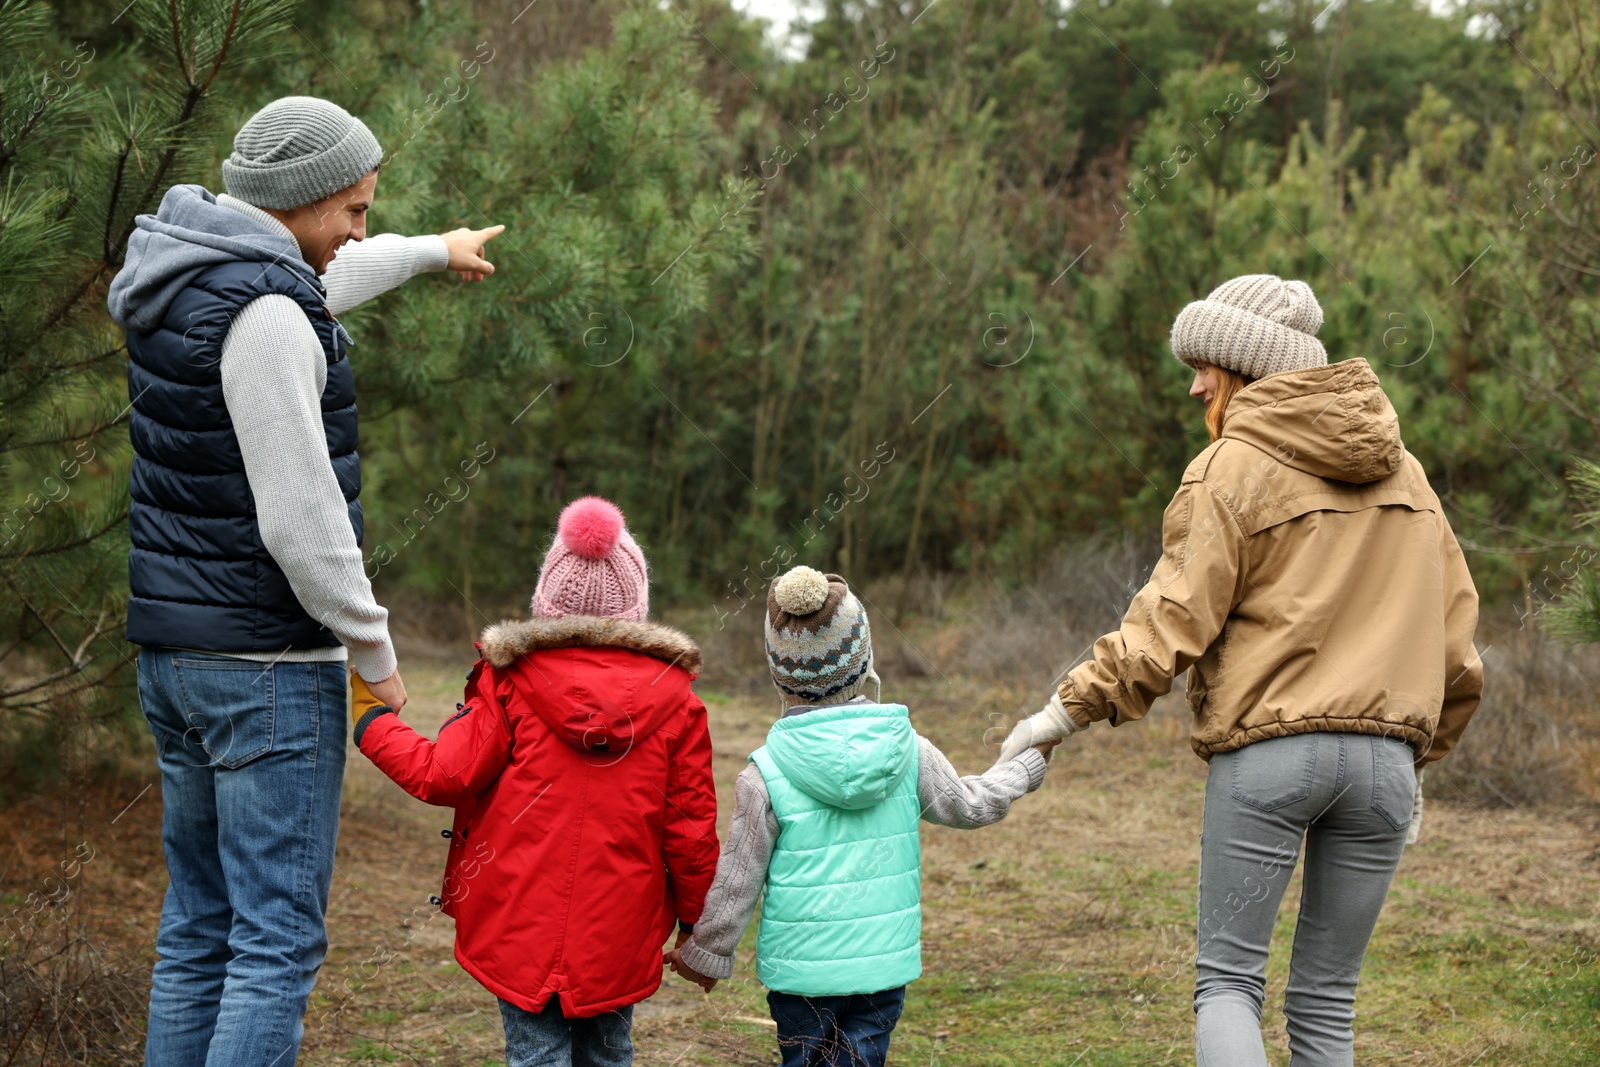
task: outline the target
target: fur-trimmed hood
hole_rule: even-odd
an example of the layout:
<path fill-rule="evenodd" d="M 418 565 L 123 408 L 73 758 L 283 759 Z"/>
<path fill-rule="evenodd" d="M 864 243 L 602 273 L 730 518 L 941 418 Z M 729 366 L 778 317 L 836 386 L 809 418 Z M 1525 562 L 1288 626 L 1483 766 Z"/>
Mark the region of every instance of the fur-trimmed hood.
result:
<path fill-rule="evenodd" d="M 704 709 L 690 685 L 701 666 L 700 651 L 687 634 L 656 623 L 576 615 L 500 623 L 484 630 L 480 643 L 484 657 L 556 737 L 575 749 L 619 756 L 661 728 L 678 731 Z"/>
<path fill-rule="evenodd" d="M 541 649 L 588 647 L 614 647 L 634 651 L 682 668 L 693 677 L 699 675 L 702 667 L 701 653 L 695 642 L 682 631 L 659 623 L 575 615 L 556 618 L 535 618 L 519 621 L 506 621 L 486 627 L 479 639 L 483 655 L 495 668 L 506 669 L 522 656 Z"/>

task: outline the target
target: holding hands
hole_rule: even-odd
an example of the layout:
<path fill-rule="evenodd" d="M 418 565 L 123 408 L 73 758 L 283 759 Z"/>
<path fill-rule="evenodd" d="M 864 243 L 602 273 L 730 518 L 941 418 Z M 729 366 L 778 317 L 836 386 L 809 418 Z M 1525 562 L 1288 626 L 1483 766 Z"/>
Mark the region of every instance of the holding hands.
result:
<path fill-rule="evenodd" d="M 407 702 L 407 694 L 398 669 L 388 677 L 378 682 L 367 682 L 352 668 L 349 672 L 351 684 L 352 718 L 355 722 L 367 711 L 376 706 L 387 706 L 397 713 L 403 709 Z"/>
<path fill-rule="evenodd" d="M 398 669 L 385 680 L 369 683 L 352 668 L 349 672 L 352 704 L 352 722 L 358 721 L 368 711 L 375 707 L 386 706 L 398 713 L 407 704 L 407 694 Z"/>
<path fill-rule="evenodd" d="M 682 961 L 680 950 L 691 934 L 680 928 L 673 949 L 665 955 L 664 962 L 675 973 L 700 986 L 704 992 L 710 993 L 718 983 L 718 979 L 704 976 Z"/>
<path fill-rule="evenodd" d="M 1064 708 L 1058 690 L 1042 710 L 1018 723 L 1003 743 L 997 763 L 1002 763 L 1014 758 L 1030 746 L 1035 747 L 1048 759 L 1052 749 L 1066 737 L 1087 727 L 1078 725 Z"/>

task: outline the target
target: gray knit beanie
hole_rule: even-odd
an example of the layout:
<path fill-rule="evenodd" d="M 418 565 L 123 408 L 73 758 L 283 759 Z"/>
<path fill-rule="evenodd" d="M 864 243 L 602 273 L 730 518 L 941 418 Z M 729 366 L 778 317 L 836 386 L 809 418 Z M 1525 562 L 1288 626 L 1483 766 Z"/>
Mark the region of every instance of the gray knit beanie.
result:
<path fill-rule="evenodd" d="M 865 610 L 842 577 L 800 565 L 774 580 L 769 588 L 765 626 L 765 647 L 776 688 L 812 703 L 842 703 L 861 693 L 868 684 L 876 685 L 879 680 L 874 670 L 870 630 Z"/>
<path fill-rule="evenodd" d="M 1271 274 L 1254 274 L 1231 279 L 1212 291 L 1206 299 L 1189 303 L 1178 315 L 1170 332 L 1173 354 L 1190 367 L 1204 362 L 1231 370 L 1252 379 L 1328 365 L 1327 352 L 1315 336 L 1323 321 L 1322 311 L 1309 285 L 1299 280 L 1286 281 Z"/>
<path fill-rule="evenodd" d="M 311 96 L 288 96 L 269 103 L 249 119 L 234 137 L 234 151 L 221 167 L 226 192 L 258 208 L 289 209 L 317 201 L 355 184 L 379 164 L 383 151 L 367 126 L 335 103 Z"/>

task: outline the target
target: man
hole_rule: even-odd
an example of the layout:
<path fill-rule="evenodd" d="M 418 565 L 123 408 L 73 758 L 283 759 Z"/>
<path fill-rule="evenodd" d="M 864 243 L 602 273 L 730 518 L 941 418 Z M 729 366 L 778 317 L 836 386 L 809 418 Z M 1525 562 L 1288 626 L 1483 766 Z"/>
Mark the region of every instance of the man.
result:
<path fill-rule="evenodd" d="M 226 195 L 184 184 L 168 190 L 155 216 L 141 215 L 109 297 L 110 313 L 127 330 L 132 440 L 128 639 L 141 645 L 138 694 L 157 743 L 164 802 L 163 837 L 170 882 L 161 913 L 145 1059 L 151 1067 L 288 1067 L 297 1059 L 307 998 L 326 950 L 325 912 L 332 873 L 346 744 L 346 661 L 384 702 L 398 709 L 407 699 L 386 622 L 363 569 L 357 417 L 347 335 L 335 316 L 423 272 L 450 269 L 473 281 L 494 272 L 482 249 L 503 227 L 419 237 L 383 235 L 364 241 L 382 150 L 366 126 L 335 104 L 308 96 L 269 103 L 240 129 L 222 169 Z"/>

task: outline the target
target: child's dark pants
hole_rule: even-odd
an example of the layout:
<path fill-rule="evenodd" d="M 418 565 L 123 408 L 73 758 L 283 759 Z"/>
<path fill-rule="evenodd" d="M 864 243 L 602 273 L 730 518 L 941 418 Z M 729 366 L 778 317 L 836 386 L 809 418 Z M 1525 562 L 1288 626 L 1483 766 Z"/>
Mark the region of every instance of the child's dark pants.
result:
<path fill-rule="evenodd" d="M 905 986 L 884 991 L 846 996 L 805 997 L 770 990 L 767 997 L 771 1014 L 776 1023 L 782 1067 L 881 1067 L 885 1063 L 891 1035 L 904 1006 Z"/>
<path fill-rule="evenodd" d="M 532 1013 L 504 1001 L 500 1001 L 506 1039 L 507 1060 L 510 1067 L 628 1067 L 634 1058 L 631 1037 L 632 1006 L 593 1017 L 568 1019 L 564 1017 L 557 998 L 552 996 L 542 1012 Z"/>

